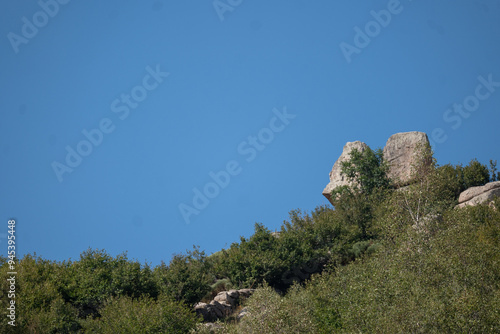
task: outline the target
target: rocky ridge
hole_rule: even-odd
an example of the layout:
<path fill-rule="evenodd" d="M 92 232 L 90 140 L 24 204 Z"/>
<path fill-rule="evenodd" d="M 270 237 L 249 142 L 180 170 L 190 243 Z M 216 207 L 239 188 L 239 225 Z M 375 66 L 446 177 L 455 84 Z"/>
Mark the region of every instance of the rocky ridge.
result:
<path fill-rule="evenodd" d="M 393 134 L 388 140 L 383 150 L 383 159 L 389 163 L 389 168 L 388 175 L 392 180 L 396 187 L 402 190 L 409 184 L 410 184 L 414 166 L 422 163 L 430 165 L 431 161 L 418 161 L 422 149 L 430 146 L 426 133 L 414 131 Z M 362 152 L 370 146 L 360 141 L 346 143 L 340 156 L 334 164 L 329 175 L 330 181 L 324 189 L 322 193 L 331 203 L 331 191 L 337 187 L 352 184 L 341 172 L 342 162 L 347 161 L 350 157 L 350 153 L 355 147 L 358 151 Z M 500 181 L 494 181 L 486 184 L 482 186 L 472 187 L 464 191 L 460 194 L 456 208 L 461 208 L 467 206 L 480 204 L 492 201 L 494 197 L 500 196 Z"/>
<path fill-rule="evenodd" d="M 390 164 L 388 175 L 394 181 L 397 186 L 403 186 L 407 184 L 411 181 L 411 176 L 414 165 L 418 163 L 417 157 L 420 150 L 430 145 L 426 133 L 414 131 L 414 132 L 397 133 L 391 136 L 387 141 L 383 151 L 384 160 Z M 370 146 L 360 141 L 346 143 L 344 147 L 341 155 L 334 164 L 330 173 L 330 181 L 323 191 L 323 195 L 331 202 L 330 196 L 331 191 L 337 187 L 351 184 L 341 173 L 341 169 L 342 163 L 350 158 L 350 153 L 355 147 L 358 151 L 362 152 Z"/>

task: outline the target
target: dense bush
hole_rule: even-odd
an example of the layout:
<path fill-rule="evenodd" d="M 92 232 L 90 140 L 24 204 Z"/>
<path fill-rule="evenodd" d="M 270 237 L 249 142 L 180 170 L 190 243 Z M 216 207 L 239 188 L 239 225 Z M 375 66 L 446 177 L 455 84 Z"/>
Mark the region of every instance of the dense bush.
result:
<path fill-rule="evenodd" d="M 195 247 L 192 251 L 188 251 L 187 254 L 175 254 L 167 267 L 164 263 L 154 269 L 155 278 L 158 286 L 162 292 L 178 301 L 182 301 L 192 305 L 200 301 L 211 289 L 210 285 L 213 283 L 215 277 L 211 272 L 210 265 L 204 252 Z"/>
<path fill-rule="evenodd" d="M 143 296 L 147 296 L 156 297 L 158 293 L 157 288 L 153 280 L 152 272 L 148 265 L 142 266 L 137 262 L 128 260 L 126 254 L 121 254 L 114 258 L 108 254 L 103 250 L 95 250 L 89 249 L 81 254 L 79 261 L 71 262 L 67 264 L 69 277 L 63 289 L 63 293 L 67 301 L 69 301 L 78 308 L 81 317 L 94 316 L 98 313 L 98 309 L 104 301 L 110 297 L 122 296 L 128 296 L 136 298 Z"/>
<path fill-rule="evenodd" d="M 17 262 L 16 289 L 15 303 L 16 309 L 16 329 L 7 324 L 6 317 L 0 322 L 0 333 L 13 333 L 27 331 L 44 333 L 76 331 L 79 327 L 77 316 L 78 312 L 74 306 L 64 302 L 63 291 L 69 277 L 66 265 L 43 259 L 35 256 L 28 255 Z M 4 263 L 0 270 L 0 285 L 3 297 L 7 290 L 8 266 Z M 0 298 L 1 309 L 6 310 L 9 299 Z"/>
<path fill-rule="evenodd" d="M 484 185 L 486 183 L 490 181 L 490 174 L 488 168 L 484 165 L 480 163 L 474 158 L 467 166 L 463 167 L 462 171 L 463 177 L 464 189 L 471 187 Z"/>
<path fill-rule="evenodd" d="M 140 333 L 149 334 L 164 333 L 181 334 L 186 333 L 193 329 L 198 321 L 189 308 L 163 295 L 156 301 L 147 297 L 143 297 L 136 299 L 130 297 L 124 296 L 116 298 L 110 298 L 104 305 L 100 311 L 100 317 L 95 319 L 88 319 L 82 322 L 85 333 L 113 334 L 116 333 Z"/>
<path fill-rule="evenodd" d="M 306 227 L 302 228 L 304 240 L 300 240 L 298 237 L 294 236 L 293 226 L 289 224 L 278 236 L 274 236 L 269 230 L 260 224 L 256 224 L 254 234 L 249 239 L 241 238 L 240 243 L 233 243 L 228 250 L 224 250 L 215 263 L 215 268 L 219 277 L 228 277 L 231 281 L 241 287 L 254 287 L 265 281 L 274 286 L 282 288 L 290 284 L 293 279 L 284 274 L 287 270 L 305 265 L 309 261 L 314 260 L 315 253 L 310 242 L 307 242 L 308 238 Z"/>
<path fill-rule="evenodd" d="M 338 187 L 332 191 L 331 198 L 336 214 L 350 228 L 350 238 L 352 242 L 364 241 L 376 237 L 371 229 L 371 223 L 373 219 L 374 211 L 379 203 L 385 198 L 391 185 L 391 182 L 387 175 L 388 167 L 387 163 L 383 161 L 383 153 L 380 148 L 374 152 L 370 148 L 366 148 L 363 152 L 353 149 L 350 153 L 350 160 L 342 162 L 341 173 L 351 181 L 351 186 L 344 186 Z"/>
<path fill-rule="evenodd" d="M 468 165 L 464 167 L 460 164 L 453 166 L 449 164 L 437 167 L 438 181 L 440 181 L 440 187 L 438 191 L 440 194 L 448 198 L 453 197 L 457 200 L 460 193 L 468 188 L 475 186 L 481 186 L 491 181 L 497 180 L 496 169 L 496 162 L 490 161 L 490 170 L 487 166 L 480 163 L 475 159 L 472 159 Z"/>
<path fill-rule="evenodd" d="M 299 210 L 291 211 L 289 220 L 284 222 L 279 233 L 274 233 L 260 224 L 256 224 L 254 233 L 249 239 L 241 238 L 240 243 L 233 243 L 229 249 L 221 251 L 213 260 L 214 271 L 219 278 L 227 278 L 234 284 L 240 287 L 254 287 L 264 282 L 280 290 L 286 290 L 295 282 L 301 282 L 307 279 L 313 273 L 321 272 L 326 264 L 330 262 L 344 263 L 355 257 L 351 251 L 354 244 L 359 241 L 359 231 L 343 221 L 344 217 L 330 208 L 324 207 L 318 207 L 310 215 L 304 214 Z"/>
<path fill-rule="evenodd" d="M 277 333 L 317 333 L 311 314 L 312 308 L 306 306 L 298 293 L 298 287 L 291 289 L 286 297 L 281 296 L 270 287 L 266 285 L 257 290 L 249 300 L 246 306 L 252 316 L 245 317 L 240 324 L 238 329 L 240 333 L 256 334 Z"/>
<path fill-rule="evenodd" d="M 342 174 L 352 181 L 356 181 L 353 186 L 353 187 L 366 194 L 370 194 L 375 190 L 387 188 L 390 186 L 390 180 L 387 176 L 389 166 L 383 159 L 383 152 L 380 148 L 374 151 L 367 147 L 362 153 L 355 148 L 350 152 L 350 156 L 349 160 L 342 162 Z"/>
<path fill-rule="evenodd" d="M 178 327 L 183 329 L 176 332 L 186 332 L 197 321 L 194 315 L 184 304 L 166 299 L 165 294 L 159 297 L 158 292 L 163 287 L 157 283 L 148 265 L 141 265 L 137 262 L 128 260 L 124 253 L 114 258 L 102 250 L 89 250 L 82 253 L 78 261 L 66 261 L 61 263 L 45 260 L 39 257 L 28 255 L 18 261 L 17 266 L 16 299 L 16 327 L 9 326 L 6 321 L 0 322 L 0 333 L 68 333 L 81 331 L 102 332 L 113 332 L 105 325 L 122 320 L 122 313 L 115 310 L 125 305 L 148 311 L 144 314 L 137 312 L 137 318 L 129 318 L 126 326 L 132 329 L 123 332 L 141 333 L 141 330 L 134 330 L 134 321 L 145 322 L 147 312 L 163 312 L 160 321 L 161 328 L 168 328 L 168 332 Z M 8 291 L 7 280 L 8 267 L 3 257 L 0 273 L 2 291 Z M 8 298 L 0 298 L 0 307 L 7 309 Z"/>

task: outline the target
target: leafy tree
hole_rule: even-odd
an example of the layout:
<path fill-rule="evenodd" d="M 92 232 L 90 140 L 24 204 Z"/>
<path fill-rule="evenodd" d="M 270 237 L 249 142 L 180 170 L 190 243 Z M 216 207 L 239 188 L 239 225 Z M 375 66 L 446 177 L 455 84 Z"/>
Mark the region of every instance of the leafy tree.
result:
<path fill-rule="evenodd" d="M 215 278 L 210 270 L 210 264 L 204 251 L 200 251 L 198 247 L 194 247 L 192 251 L 188 251 L 187 254 L 178 254 L 174 256 L 167 267 L 164 263 L 154 269 L 154 274 L 160 291 L 178 301 L 183 301 L 189 304 L 194 304 L 200 301 L 202 297 L 210 291 L 210 286 L 213 282 Z"/>
<path fill-rule="evenodd" d="M 233 243 L 229 249 L 222 251 L 214 265 L 218 277 L 226 277 L 241 287 L 254 287 L 258 284 L 266 282 L 271 286 L 284 291 L 295 281 L 302 281 L 306 279 L 313 273 L 321 270 L 327 259 L 327 249 L 321 238 L 329 239 L 325 233 L 320 237 L 316 228 L 321 226 L 325 232 L 324 224 L 317 225 L 309 215 L 304 215 L 298 210 L 290 211 L 290 221 L 285 221 L 279 234 L 273 234 L 261 224 L 255 224 L 255 233 L 248 239 L 241 237 L 240 243 Z"/>
<path fill-rule="evenodd" d="M 98 314 L 98 310 L 104 301 L 113 296 L 121 296 L 123 295 L 132 297 L 149 296 L 155 297 L 158 293 L 150 268 L 146 264 L 143 268 L 138 262 L 129 261 L 126 254 L 121 254 L 114 258 L 108 254 L 103 250 L 93 249 L 89 249 L 80 255 L 79 261 L 72 262 L 68 263 L 69 280 L 63 292 L 66 300 L 72 303 L 79 310 L 80 316 L 84 318 L 90 315 L 94 316 Z"/>
<path fill-rule="evenodd" d="M 348 186 L 344 186 L 342 187 L 338 187 L 332 194 L 333 204 L 338 215 L 342 217 L 349 229 L 349 234 L 353 242 L 360 240 L 365 240 L 373 236 L 369 231 L 373 215 L 373 208 L 371 196 L 366 193 L 360 192 Z"/>
<path fill-rule="evenodd" d="M 338 187 L 332 191 L 331 198 L 336 211 L 344 220 L 347 225 L 351 227 L 351 241 L 356 242 L 362 240 L 366 240 L 375 237 L 374 232 L 371 228 L 371 223 L 373 219 L 374 210 L 378 204 L 382 201 L 391 185 L 390 179 L 387 176 L 388 166 L 383 160 L 383 151 L 378 148 L 375 152 L 368 148 L 361 152 L 354 148 L 350 153 L 350 159 L 342 163 L 342 174 L 346 175 L 353 185 Z"/>
<path fill-rule="evenodd" d="M 437 174 L 434 175 L 432 182 L 436 188 L 442 199 L 446 199 L 449 203 L 456 202 L 461 192 L 462 192 L 470 187 L 483 185 L 490 181 L 496 180 L 496 162 L 490 160 L 490 170 L 485 166 L 473 158 L 465 168 L 460 164 L 453 166 L 449 164 L 437 167 Z"/>
<path fill-rule="evenodd" d="M 350 179 L 360 191 L 369 195 L 376 189 L 387 189 L 390 185 L 390 181 L 387 176 L 388 166 L 383 159 L 383 152 L 380 148 L 374 151 L 367 147 L 363 152 L 353 149 L 350 153 L 350 159 L 342 163 L 341 172 Z"/>
<path fill-rule="evenodd" d="M 456 200 L 464 189 L 462 178 L 462 170 L 461 166 L 452 166 L 451 164 L 447 164 L 442 166 L 437 167 L 436 174 L 435 185 L 438 189 L 437 192 L 441 194 L 444 198 Z"/>
<path fill-rule="evenodd" d="M 469 165 L 465 166 L 462 171 L 463 175 L 464 189 L 471 187 L 477 186 L 481 186 L 489 182 L 490 178 L 490 174 L 488 168 L 484 165 L 478 162 L 476 158 L 470 161 Z"/>
<path fill-rule="evenodd" d="M 280 272 L 283 267 L 276 255 L 277 247 L 277 239 L 272 235 L 270 231 L 261 224 L 255 223 L 255 233 L 248 239 L 241 237 L 239 243 L 233 243 L 228 250 L 223 250 L 215 266 L 218 277 L 227 277 L 233 282 L 241 287 L 251 287 L 265 280 L 274 283 L 280 282 Z"/>
<path fill-rule="evenodd" d="M 72 332 L 79 329 L 77 310 L 71 304 L 65 303 L 62 292 L 66 279 L 67 267 L 63 264 L 43 259 L 34 255 L 28 254 L 18 261 L 17 267 L 15 298 L 16 316 L 16 328 L 7 324 L 7 318 L 0 322 L 0 333 L 34 332 L 49 333 L 56 332 Z M 8 289 L 9 268 L 5 262 L 0 269 L 0 289 L 6 293 Z M 5 311 L 9 298 L 0 298 L 0 305 Z"/>

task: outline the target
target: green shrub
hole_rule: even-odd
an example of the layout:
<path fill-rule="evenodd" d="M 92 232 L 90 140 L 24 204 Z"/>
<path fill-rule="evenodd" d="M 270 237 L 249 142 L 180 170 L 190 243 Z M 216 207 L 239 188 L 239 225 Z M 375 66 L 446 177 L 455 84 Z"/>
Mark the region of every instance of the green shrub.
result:
<path fill-rule="evenodd" d="M 272 235 L 270 231 L 261 224 L 255 224 L 255 232 L 249 239 L 241 238 L 239 243 L 233 243 L 228 250 L 223 250 L 216 265 L 216 270 L 219 277 L 226 277 L 236 284 L 240 287 L 252 287 L 266 280 L 274 284 L 278 284 L 281 278 L 281 273 L 285 266 L 278 255 L 278 239 Z"/>
<path fill-rule="evenodd" d="M 198 247 L 194 247 L 193 251 L 188 251 L 187 254 L 180 254 L 174 255 L 168 266 L 163 263 L 154 269 L 155 278 L 159 289 L 165 294 L 170 296 L 178 301 L 183 301 L 188 304 L 192 305 L 198 302 L 211 290 L 210 286 L 215 278 L 210 270 L 211 264 L 208 262 L 207 257 L 203 251 L 199 251 Z"/>
<path fill-rule="evenodd" d="M 103 250 L 97 250 L 89 249 L 81 254 L 79 261 L 72 262 L 68 263 L 68 282 L 63 291 L 66 300 L 75 305 L 79 311 L 81 317 L 85 318 L 90 315 L 94 316 L 98 314 L 98 309 L 105 300 L 111 297 L 118 296 L 130 296 L 136 298 L 144 295 L 154 297 L 158 294 L 157 288 L 154 282 L 152 273 L 150 269 L 146 264 L 143 268 L 138 262 L 128 260 L 126 254 L 121 254 L 114 258 L 108 254 Z"/>
<path fill-rule="evenodd" d="M 24 308 L 19 309 L 19 313 L 23 313 L 29 319 L 25 326 L 21 323 L 20 327 L 28 328 L 30 332 L 37 333 L 71 333 L 76 331 L 81 328 L 77 318 L 78 314 L 77 310 L 68 303 L 65 303 L 61 297 L 56 299 L 52 300 L 50 304 L 40 309 L 28 311 Z M 18 301 L 22 306 L 22 298 Z"/>
<path fill-rule="evenodd" d="M 474 158 L 467 166 L 463 167 L 462 171 L 463 175 L 464 189 L 471 187 L 477 186 L 481 186 L 489 182 L 490 178 L 490 173 L 487 167 L 479 162 Z"/>
<path fill-rule="evenodd" d="M 383 161 L 383 152 L 380 148 L 373 152 L 368 146 L 363 152 L 359 152 L 357 149 L 353 149 L 350 153 L 350 157 L 348 161 L 343 161 L 341 169 L 343 174 L 352 181 L 356 181 L 354 186 L 364 193 L 370 194 L 377 189 L 384 189 L 390 187 L 390 181 L 387 175 L 389 165 Z"/>
<path fill-rule="evenodd" d="M 241 238 L 240 243 L 233 243 L 230 248 L 221 252 L 214 260 L 214 269 L 218 277 L 227 278 L 239 287 L 253 287 L 266 281 L 270 286 L 284 291 L 295 282 L 302 282 L 312 274 L 321 270 L 331 257 L 331 248 L 334 243 L 339 248 L 341 233 L 341 228 L 332 221 L 331 209 L 319 208 L 311 216 L 304 214 L 299 210 L 291 211 L 289 221 L 284 222 L 278 235 L 273 235 L 270 230 L 260 224 L 256 224 L 254 233 L 249 239 Z"/>
<path fill-rule="evenodd" d="M 335 208 L 336 215 L 338 215 L 345 225 L 351 242 L 356 242 L 362 240 L 366 240 L 374 237 L 371 229 L 371 225 L 373 218 L 374 209 L 376 206 L 375 202 L 379 201 L 379 196 L 370 195 L 362 192 L 354 188 L 346 186 L 338 187 L 332 192 L 332 202 Z"/>
<path fill-rule="evenodd" d="M 374 152 L 369 147 L 362 152 L 355 149 L 351 150 L 349 160 L 342 163 L 341 172 L 344 175 L 352 182 L 352 186 L 344 186 L 338 187 L 331 192 L 331 200 L 336 212 L 345 223 L 349 229 L 350 238 L 351 243 L 370 239 L 376 237 L 371 227 L 373 219 L 374 211 L 379 203 L 383 201 L 391 185 L 391 181 L 387 175 L 388 167 L 387 163 L 383 161 L 383 152 L 380 148 Z"/>
<path fill-rule="evenodd" d="M 436 188 L 436 192 L 451 202 L 456 202 L 460 194 L 464 189 L 462 177 L 462 170 L 460 166 L 453 167 L 450 163 L 442 166 L 437 167 L 436 173 L 436 177 L 434 181 L 434 185 L 437 189 Z"/>
<path fill-rule="evenodd" d="M 184 304 L 172 300 L 161 294 L 157 301 L 147 297 L 136 299 L 125 296 L 115 298 L 113 297 L 108 300 L 100 311 L 100 318 L 88 319 L 82 323 L 85 333 L 113 334 L 116 333 L 136 333 L 140 334 L 155 333 L 186 333 L 193 329 L 199 321 L 195 316 L 193 312 L 187 308 Z"/>
<path fill-rule="evenodd" d="M 0 323 L 0 333 L 36 332 L 43 333 L 70 332 L 76 331 L 80 327 L 78 323 L 78 311 L 70 304 L 65 302 L 62 291 L 67 281 L 67 267 L 63 264 L 33 256 L 28 254 L 17 262 L 16 289 L 15 301 L 16 311 L 16 328 L 8 325 L 6 316 Z M 1 291 L 8 291 L 7 285 L 8 271 L 10 271 L 6 263 L 1 266 L 0 275 L 1 280 L 0 285 Z M 0 305 L 4 311 L 7 307 L 8 298 L 0 298 Z"/>
<path fill-rule="evenodd" d="M 298 292 L 299 287 L 292 288 L 287 296 L 283 297 L 274 291 L 271 287 L 265 285 L 261 288 L 257 289 L 247 302 L 246 307 L 251 314 L 243 318 L 239 326 L 239 332 L 251 334 L 252 333 L 264 334 L 279 333 L 318 333 L 314 325 L 311 314 L 311 308 L 307 306 L 307 300 L 300 300 Z"/>

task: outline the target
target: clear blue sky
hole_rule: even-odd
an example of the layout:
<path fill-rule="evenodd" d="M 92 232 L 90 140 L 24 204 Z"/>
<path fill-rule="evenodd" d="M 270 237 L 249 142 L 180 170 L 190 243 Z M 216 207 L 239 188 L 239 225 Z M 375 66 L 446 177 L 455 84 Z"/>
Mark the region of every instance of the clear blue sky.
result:
<path fill-rule="evenodd" d="M 496 1 L 433 1 L 429 0 L 375 1 L 286 0 L 272 1 L 208 1 L 109 1 L 43 0 L 3 2 L 0 11 L 0 108 L 0 253 L 6 255 L 7 219 L 17 219 L 17 249 L 20 255 L 34 252 L 49 260 L 77 259 L 86 248 L 103 248 L 114 256 L 127 250 L 129 258 L 156 265 L 197 244 L 209 254 L 252 234 L 255 221 L 277 230 L 292 209 L 310 210 L 327 202 L 321 193 L 328 181 L 328 174 L 347 141 L 362 140 L 373 148 L 382 147 L 392 133 L 424 130 L 434 142 L 435 155 L 439 163 L 468 163 L 474 156 L 483 163 L 500 158 L 499 134 L 500 114 L 500 3 Z M 205 200 L 194 189 L 209 195 Z"/>

